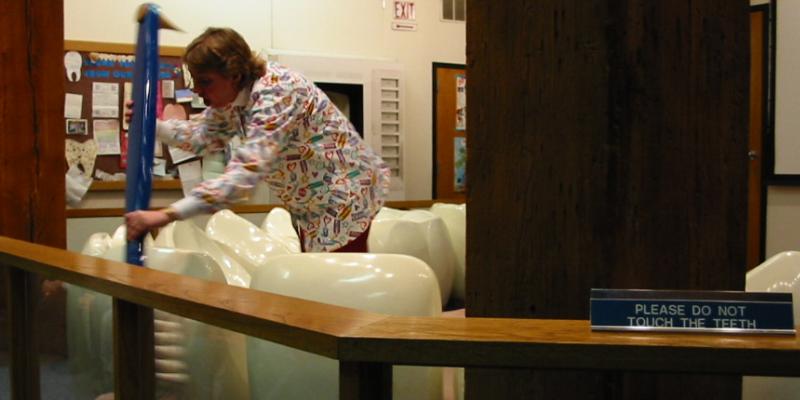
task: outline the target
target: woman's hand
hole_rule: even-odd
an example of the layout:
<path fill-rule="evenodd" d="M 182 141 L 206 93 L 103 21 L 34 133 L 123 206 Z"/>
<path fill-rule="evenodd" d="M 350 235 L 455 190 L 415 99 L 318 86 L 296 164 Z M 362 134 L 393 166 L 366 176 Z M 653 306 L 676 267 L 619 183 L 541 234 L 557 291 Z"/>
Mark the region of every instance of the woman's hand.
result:
<path fill-rule="evenodd" d="M 141 210 L 130 212 L 125 214 L 126 232 L 127 240 L 134 240 L 139 238 L 146 233 L 153 229 L 161 227 L 173 221 L 174 217 L 162 210 L 154 211 L 146 211 Z"/>

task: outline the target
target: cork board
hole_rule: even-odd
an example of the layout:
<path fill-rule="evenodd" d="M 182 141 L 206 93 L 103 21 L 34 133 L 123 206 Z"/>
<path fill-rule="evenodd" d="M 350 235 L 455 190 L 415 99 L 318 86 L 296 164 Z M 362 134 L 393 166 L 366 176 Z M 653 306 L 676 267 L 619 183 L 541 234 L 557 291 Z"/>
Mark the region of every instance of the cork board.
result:
<path fill-rule="evenodd" d="M 65 111 L 64 137 L 82 143 L 94 138 L 99 145 L 98 152 L 92 173 L 99 169 L 111 174 L 125 171 L 125 136 L 128 126 L 123 122 L 125 95 L 130 89 L 133 79 L 134 45 L 93 42 L 66 41 L 64 49 Z M 162 48 L 159 69 L 159 110 L 169 104 L 176 104 L 177 91 L 186 88 L 180 48 Z M 113 143 L 108 141 L 115 127 L 118 128 L 119 154 L 102 154 L 115 152 Z M 171 161 L 167 149 L 162 149 L 163 157 L 171 168 Z M 191 111 L 191 103 L 180 103 L 188 115 Z M 107 128 L 104 133 L 100 130 L 103 126 Z"/>

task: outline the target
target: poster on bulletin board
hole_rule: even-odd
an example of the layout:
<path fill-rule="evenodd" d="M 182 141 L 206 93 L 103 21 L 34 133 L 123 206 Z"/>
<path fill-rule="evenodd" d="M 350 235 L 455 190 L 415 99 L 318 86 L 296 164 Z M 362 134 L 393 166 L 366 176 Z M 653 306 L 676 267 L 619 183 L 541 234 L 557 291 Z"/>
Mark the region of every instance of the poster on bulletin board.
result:
<path fill-rule="evenodd" d="M 454 143 L 453 142 L 454 154 L 454 180 L 453 185 L 454 191 L 460 193 L 466 191 L 466 182 L 467 178 L 466 173 L 467 152 L 466 141 L 466 137 L 453 137 Z"/>
<path fill-rule="evenodd" d="M 458 74 L 456 77 L 456 118 L 455 129 L 459 131 L 466 131 L 466 108 L 467 104 L 466 95 L 466 76 L 462 74 Z"/>

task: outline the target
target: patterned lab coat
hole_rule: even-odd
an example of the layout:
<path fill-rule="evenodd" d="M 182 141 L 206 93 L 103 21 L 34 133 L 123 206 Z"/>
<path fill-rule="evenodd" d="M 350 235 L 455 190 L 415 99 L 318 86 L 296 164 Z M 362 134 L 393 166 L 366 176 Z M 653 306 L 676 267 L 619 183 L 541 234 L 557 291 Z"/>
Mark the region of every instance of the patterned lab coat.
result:
<path fill-rule="evenodd" d="M 163 142 L 197 154 L 222 150 L 233 136 L 242 135 L 242 145 L 235 150 L 222 176 L 204 182 L 192 190 L 190 195 L 172 205 L 184 219 L 203 212 L 211 212 L 247 198 L 257 183 L 263 179 L 282 201 L 304 233 L 306 251 L 318 252 L 331 251 L 343 246 L 364 232 L 381 206 L 388 191 L 389 171 L 383 161 L 360 138 L 352 125 L 323 92 L 304 77 L 276 63 L 270 62 L 265 75 L 253 84 L 252 90 L 244 89 L 234 102 L 222 108 L 208 108 L 200 115 L 188 121 L 171 120 L 158 124 L 158 136 Z"/>

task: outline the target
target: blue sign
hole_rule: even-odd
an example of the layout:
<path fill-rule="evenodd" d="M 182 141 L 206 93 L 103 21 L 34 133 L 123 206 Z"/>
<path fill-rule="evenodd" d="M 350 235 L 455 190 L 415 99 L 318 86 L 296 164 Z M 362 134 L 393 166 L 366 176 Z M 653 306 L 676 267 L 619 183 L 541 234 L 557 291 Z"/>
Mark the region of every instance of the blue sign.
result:
<path fill-rule="evenodd" d="M 755 293 L 720 291 L 683 291 L 591 289 L 591 325 L 593 330 L 639 330 L 736 333 L 772 333 L 795 334 L 791 293 Z"/>

